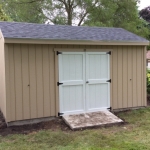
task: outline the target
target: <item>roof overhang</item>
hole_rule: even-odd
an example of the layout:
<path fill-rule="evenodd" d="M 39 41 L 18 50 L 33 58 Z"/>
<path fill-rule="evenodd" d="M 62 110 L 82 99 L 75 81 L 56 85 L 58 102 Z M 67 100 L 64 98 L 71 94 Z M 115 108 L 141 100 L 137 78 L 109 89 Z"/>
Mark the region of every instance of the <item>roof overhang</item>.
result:
<path fill-rule="evenodd" d="M 71 45 L 131 45 L 146 46 L 150 44 L 148 40 L 148 42 L 144 42 L 130 41 L 99 41 L 83 40 L 66 40 L 50 39 L 28 39 L 12 38 L 5 38 L 5 43 L 12 43 L 27 44 L 53 44 L 60 45 L 61 44 L 66 45 L 64 44 Z"/>

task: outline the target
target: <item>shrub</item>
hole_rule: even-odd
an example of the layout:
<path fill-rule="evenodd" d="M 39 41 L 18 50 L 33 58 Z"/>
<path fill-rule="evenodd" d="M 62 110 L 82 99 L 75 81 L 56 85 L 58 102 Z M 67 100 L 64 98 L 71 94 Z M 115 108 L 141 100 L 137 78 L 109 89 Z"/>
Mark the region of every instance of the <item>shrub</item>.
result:
<path fill-rule="evenodd" d="M 150 70 L 147 70 L 147 94 L 150 94 Z"/>

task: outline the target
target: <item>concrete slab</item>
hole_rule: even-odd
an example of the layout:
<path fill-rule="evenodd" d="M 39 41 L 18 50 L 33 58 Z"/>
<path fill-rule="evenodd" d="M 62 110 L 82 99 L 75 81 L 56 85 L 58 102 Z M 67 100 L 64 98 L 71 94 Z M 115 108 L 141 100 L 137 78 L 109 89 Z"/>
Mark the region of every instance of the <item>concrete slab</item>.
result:
<path fill-rule="evenodd" d="M 63 115 L 62 117 L 63 119 L 69 126 L 72 130 L 84 128 L 90 127 L 101 126 L 109 125 L 114 124 L 121 123 L 124 121 L 122 120 L 107 110 L 103 111 L 93 112 L 85 113 L 70 115 Z"/>

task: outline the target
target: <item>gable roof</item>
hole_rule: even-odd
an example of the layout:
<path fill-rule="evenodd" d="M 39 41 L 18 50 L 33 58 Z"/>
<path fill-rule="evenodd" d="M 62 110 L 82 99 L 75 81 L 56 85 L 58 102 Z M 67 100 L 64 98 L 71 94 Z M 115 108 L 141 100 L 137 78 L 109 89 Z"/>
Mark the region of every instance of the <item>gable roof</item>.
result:
<path fill-rule="evenodd" d="M 121 28 L 117 28 L 99 27 L 93 27 L 79 26 L 81 27 L 76 26 L 58 25 L 41 24 L 29 23 L 9 22 L 0 22 L 0 28 L 5 39 L 31 39 L 60 40 L 77 40 L 92 41 L 119 42 L 143 42 L 145 43 L 150 42 L 145 39 L 130 32 Z"/>

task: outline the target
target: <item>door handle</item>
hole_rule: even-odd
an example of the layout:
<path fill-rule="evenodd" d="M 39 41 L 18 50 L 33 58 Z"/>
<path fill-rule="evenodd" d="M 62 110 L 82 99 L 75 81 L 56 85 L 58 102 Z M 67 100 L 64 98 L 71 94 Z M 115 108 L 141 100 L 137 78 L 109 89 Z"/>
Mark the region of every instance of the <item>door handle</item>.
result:
<path fill-rule="evenodd" d="M 86 83 L 89 83 L 89 81 L 86 81 Z"/>

